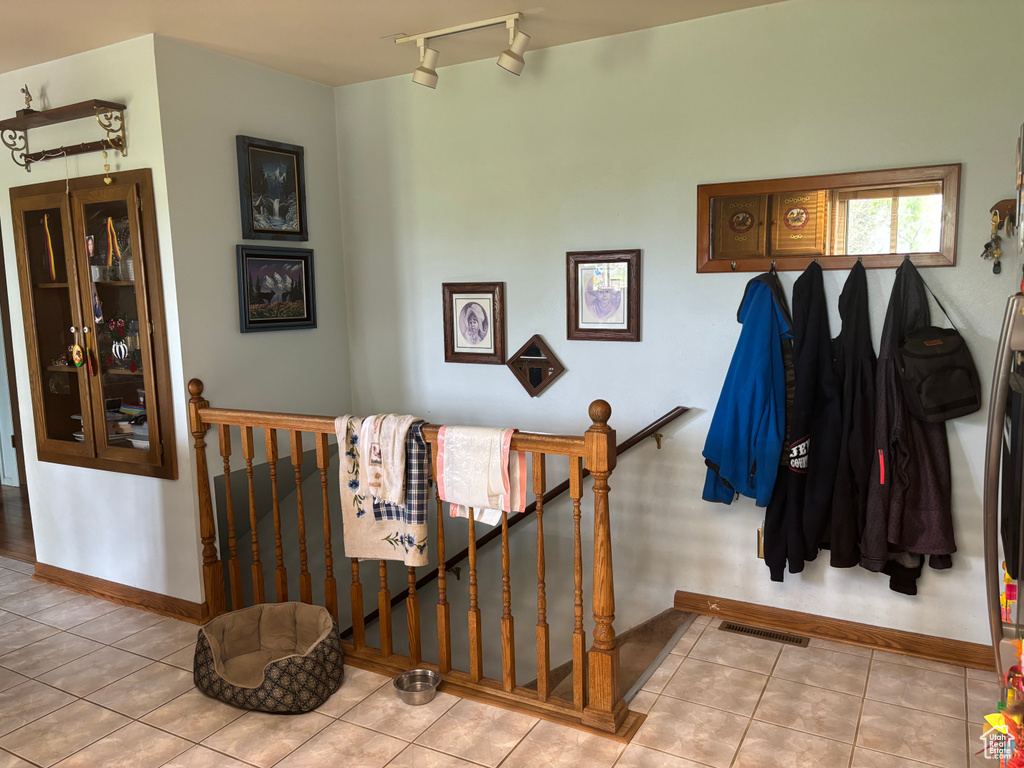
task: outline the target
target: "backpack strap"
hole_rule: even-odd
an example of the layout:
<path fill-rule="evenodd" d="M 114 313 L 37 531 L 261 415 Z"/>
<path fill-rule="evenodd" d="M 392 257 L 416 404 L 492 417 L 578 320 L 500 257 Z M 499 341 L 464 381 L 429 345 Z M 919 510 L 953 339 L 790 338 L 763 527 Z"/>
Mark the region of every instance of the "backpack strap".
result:
<path fill-rule="evenodd" d="M 941 302 L 928 285 L 922 278 L 922 283 L 935 301 L 954 330 L 958 330 L 943 306 Z"/>

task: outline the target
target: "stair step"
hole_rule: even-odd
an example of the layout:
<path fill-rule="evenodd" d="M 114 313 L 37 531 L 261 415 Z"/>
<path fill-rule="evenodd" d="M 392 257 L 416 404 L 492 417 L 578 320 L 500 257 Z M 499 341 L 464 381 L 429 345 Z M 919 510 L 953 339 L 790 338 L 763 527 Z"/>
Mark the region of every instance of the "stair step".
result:
<path fill-rule="evenodd" d="M 696 614 L 669 609 L 644 622 L 618 634 L 620 665 L 620 691 L 627 703 L 654 672 L 695 618 Z M 551 670 L 550 677 L 552 695 L 572 700 L 573 695 L 572 660 Z M 522 686 L 536 691 L 536 679 Z"/>

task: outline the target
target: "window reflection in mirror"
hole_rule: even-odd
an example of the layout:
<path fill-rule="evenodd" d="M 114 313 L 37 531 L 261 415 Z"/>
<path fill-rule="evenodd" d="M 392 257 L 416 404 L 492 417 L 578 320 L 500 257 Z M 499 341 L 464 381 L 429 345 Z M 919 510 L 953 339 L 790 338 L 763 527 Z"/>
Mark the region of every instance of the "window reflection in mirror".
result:
<path fill-rule="evenodd" d="M 773 261 L 779 270 L 801 270 L 815 259 L 826 269 L 846 269 L 860 258 L 868 268 L 895 266 L 908 254 L 920 266 L 955 266 L 956 225 L 959 187 L 959 164 L 929 167 L 706 185 L 698 186 L 698 272 L 757 271 L 768 269 Z"/>

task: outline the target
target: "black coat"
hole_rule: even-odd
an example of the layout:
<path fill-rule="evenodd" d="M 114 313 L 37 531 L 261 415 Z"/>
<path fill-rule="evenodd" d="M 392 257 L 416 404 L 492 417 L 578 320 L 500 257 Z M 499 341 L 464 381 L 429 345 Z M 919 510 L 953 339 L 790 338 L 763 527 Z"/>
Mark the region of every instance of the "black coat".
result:
<path fill-rule="evenodd" d="M 930 319 L 926 290 L 916 267 L 906 258 L 897 271 L 882 333 L 876 378 L 875 455 L 872 461 L 865 525 L 861 542 L 861 565 L 869 570 L 892 573 L 902 567 L 886 562 L 896 553 L 930 556 L 932 568 L 951 568 L 951 554 L 956 551 L 951 516 L 951 487 L 950 464 L 945 422 L 931 423 L 914 418 L 905 407 L 895 354 L 901 341 L 910 331 L 929 325 Z M 905 566 L 907 557 L 899 558 Z"/>
<path fill-rule="evenodd" d="M 783 568 L 787 560 L 792 574 L 803 570 L 805 560 L 815 560 L 820 543 L 827 537 L 835 476 L 840 446 L 840 418 L 837 387 L 834 375 L 827 307 L 821 266 L 813 262 L 795 283 L 793 293 L 793 364 L 795 376 L 795 389 L 790 422 L 790 440 L 788 461 L 780 471 L 773 496 L 766 513 L 764 532 L 765 559 L 774 581 L 783 581 Z"/>
<path fill-rule="evenodd" d="M 868 490 L 874 450 L 873 444 L 876 400 L 875 393 L 876 357 L 872 344 L 869 317 L 866 270 L 859 261 L 851 271 L 839 299 L 839 311 L 843 329 L 833 343 L 836 371 L 841 391 L 842 437 L 832 507 L 832 521 L 828 547 L 831 551 L 831 565 L 835 567 L 853 567 L 860 562 L 859 542 L 864 531 Z"/>

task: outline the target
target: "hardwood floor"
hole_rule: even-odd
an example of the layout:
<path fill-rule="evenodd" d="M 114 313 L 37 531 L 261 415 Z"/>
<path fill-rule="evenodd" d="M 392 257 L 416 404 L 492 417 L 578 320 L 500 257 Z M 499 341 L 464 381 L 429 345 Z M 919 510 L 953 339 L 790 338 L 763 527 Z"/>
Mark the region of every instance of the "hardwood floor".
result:
<path fill-rule="evenodd" d="M 0 486 L 0 555 L 28 563 L 36 563 L 35 549 L 27 494 L 24 488 L 5 486 Z"/>

